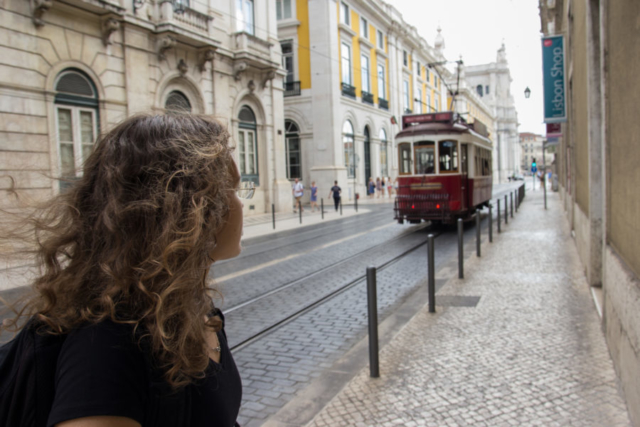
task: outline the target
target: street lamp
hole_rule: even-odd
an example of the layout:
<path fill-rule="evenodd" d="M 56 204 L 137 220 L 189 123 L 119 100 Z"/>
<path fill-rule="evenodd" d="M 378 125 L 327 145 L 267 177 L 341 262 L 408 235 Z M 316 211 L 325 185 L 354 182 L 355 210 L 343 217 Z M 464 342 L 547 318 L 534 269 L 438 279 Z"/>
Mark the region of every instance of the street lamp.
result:
<path fill-rule="evenodd" d="M 525 98 L 528 99 L 530 97 L 531 91 L 528 86 L 527 88 L 526 86 L 525 92 L 524 90 Z"/>

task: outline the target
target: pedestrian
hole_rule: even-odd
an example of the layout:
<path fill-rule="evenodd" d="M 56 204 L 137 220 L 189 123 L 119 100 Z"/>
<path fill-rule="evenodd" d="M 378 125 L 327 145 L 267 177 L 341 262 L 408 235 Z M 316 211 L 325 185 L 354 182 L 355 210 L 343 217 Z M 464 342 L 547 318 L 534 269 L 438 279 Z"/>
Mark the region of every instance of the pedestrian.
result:
<path fill-rule="evenodd" d="M 397 177 L 394 181 L 393 188 L 394 186 L 394 192 L 397 196 L 398 195 L 398 191 L 399 187 L 398 179 Z"/>
<path fill-rule="evenodd" d="M 392 195 L 392 191 L 393 185 L 390 177 L 387 177 L 387 183 L 388 197 L 390 198 Z"/>
<path fill-rule="evenodd" d="M 301 212 L 305 211 L 304 210 L 301 204 L 301 200 L 304 193 L 304 189 L 303 184 L 298 180 L 300 179 L 296 178 L 294 184 L 292 188 L 292 192 L 294 196 L 295 200 L 294 211 L 292 212 L 297 213 L 296 207 L 299 207 Z"/>
<path fill-rule="evenodd" d="M 330 192 L 329 197 L 333 197 L 336 212 L 337 212 L 341 202 L 341 189 L 338 185 L 338 180 L 334 181 L 334 185 L 330 190 Z"/>
<path fill-rule="evenodd" d="M 312 183 L 310 190 L 310 202 L 313 213 L 316 209 L 320 210 L 319 209 L 317 205 L 317 187 L 314 180 Z"/>
<path fill-rule="evenodd" d="M 0 331 L 21 331 L 0 352 L 23 348 L 19 345 L 33 342 L 32 351 L 15 357 L 19 362 L 31 356 L 33 375 L 19 373 L 26 381 L 16 390 L 34 396 L 23 400 L 32 406 L 13 408 L 10 414 L 0 412 L 0 424 L 74 427 L 207 426 L 235 426 L 242 397 L 240 377 L 227 343 L 222 312 L 214 306 L 208 278 L 212 262 L 236 257 L 241 251 L 242 215 L 243 205 L 236 190 L 240 184 L 240 175 L 233 159 L 227 129 L 211 118 L 181 114 L 161 115 L 138 115 L 128 118 L 99 138 L 83 167 L 83 174 L 48 204 L 43 215 L 32 216 L 29 223 L 39 239 L 34 250 L 39 267 L 30 295 L 14 319 L 3 321 Z M 245 195 L 250 197 L 254 192 L 249 184 Z M 0 403 L 8 398 L 0 389 Z"/>
<path fill-rule="evenodd" d="M 381 198 L 380 197 L 382 190 L 381 181 L 379 177 L 377 177 L 376 180 L 375 187 L 377 194 L 377 198 Z"/>
<path fill-rule="evenodd" d="M 385 179 L 384 175 L 381 179 L 381 194 L 382 198 L 384 198 L 386 189 Z"/>
<path fill-rule="evenodd" d="M 368 195 L 371 200 L 374 196 L 375 194 L 375 182 L 374 182 L 372 177 L 369 178 L 368 189 Z"/>

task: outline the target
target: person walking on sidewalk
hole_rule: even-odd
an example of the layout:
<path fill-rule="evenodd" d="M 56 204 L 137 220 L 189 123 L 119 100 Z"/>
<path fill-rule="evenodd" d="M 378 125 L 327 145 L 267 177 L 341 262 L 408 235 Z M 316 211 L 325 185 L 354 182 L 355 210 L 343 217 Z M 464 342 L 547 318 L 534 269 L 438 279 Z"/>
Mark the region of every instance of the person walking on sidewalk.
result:
<path fill-rule="evenodd" d="M 381 192 L 382 190 L 381 181 L 379 177 L 377 177 L 376 180 L 375 184 L 375 188 L 377 193 L 377 198 L 380 198 Z"/>
<path fill-rule="evenodd" d="M 228 345 L 222 312 L 214 306 L 212 296 L 218 294 L 208 283 L 212 263 L 239 255 L 243 225 L 241 196 L 252 197 L 253 186 L 241 187 L 240 175 L 232 155 L 227 128 L 211 118 L 186 114 L 134 115 L 99 137 L 83 166 L 83 174 L 39 212 L 26 218 L 23 227 L 0 233 L 3 238 L 39 238 L 33 250 L 38 267 L 31 291 L 12 319 L 4 319 L 0 331 L 21 332 L 0 350 L 14 366 L 20 363 L 18 385 L 0 391 L 0 424 L 7 426 L 124 427 L 226 426 L 235 426 L 243 394 L 241 380 Z M 5 411 L 8 398 L 27 404 Z"/>
<path fill-rule="evenodd" d="M 393 185 L 390 177 L 387 177 L 387 184 L 388 196 L 390 199 L 392 195 L 392 191 Z"/>
<path fill-rule="evenodd" d="M 299 180 L 298 178 L 295 178 L 295 182 L 293 186 L 292 190 L 295 200 L 294 213 L 298 213 L 297 212 L 296 208 L 299 207 L 302 213 L 304 210 L 301 204 L 301 200 L 304 193 L 304 189 L 303 185 Z"/>
<path fill-rule="evenodd" d="M 375 182 L 374 182 L 372 177 L 369 178 L 368 189 L 368 195 L 370 199 L 374 198 L 375 192 Z"/>
<path fill-rule="evenodd" d="M 338 185 L 338 181 L 334 181 L 334 185 L 331 189 L 330 192 L 329 197 L 333 196 L 335 208 L 336 212 L 337 212 L 340 205 L 341 199 L 341 189 Z"/>
<path fill-rule="evenodd" d="M 312 183 L 310 191 L 310 202 L 313 213 L 317 208 L 319 210 L 317 203 L 317 187 L 314 180 Z"/>

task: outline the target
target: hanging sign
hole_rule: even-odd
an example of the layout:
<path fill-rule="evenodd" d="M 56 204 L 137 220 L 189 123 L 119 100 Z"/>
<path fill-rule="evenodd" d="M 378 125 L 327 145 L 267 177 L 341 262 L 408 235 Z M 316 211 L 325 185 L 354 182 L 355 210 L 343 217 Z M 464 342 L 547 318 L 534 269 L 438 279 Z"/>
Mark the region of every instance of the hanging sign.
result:
<path fill-rule="evenodd" d="M 560 36 L 542 37 L 543 74 L 544 96 L 544 123 L 555 123 L 566 122 L 566 97 L 564 36 Z"/>

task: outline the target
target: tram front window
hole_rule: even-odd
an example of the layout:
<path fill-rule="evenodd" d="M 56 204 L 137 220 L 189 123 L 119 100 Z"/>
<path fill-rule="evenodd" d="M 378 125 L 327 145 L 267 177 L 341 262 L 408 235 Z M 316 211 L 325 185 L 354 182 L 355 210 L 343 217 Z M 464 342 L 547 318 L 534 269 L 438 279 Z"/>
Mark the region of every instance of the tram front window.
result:
<path fill-rule="evenodd" d="M 418 143 L 414 146 L 415 154 L 414 152 L 415 162 L 415 174 L 431 174 L 435 173 L 435 147 L 433 143 Z"/>
<path fill-rule="evenodd" d="M 438 157 L 440 172 L 458 172 L 458 149 L 456 141 L 439 141 L 439 153 Z"/>

